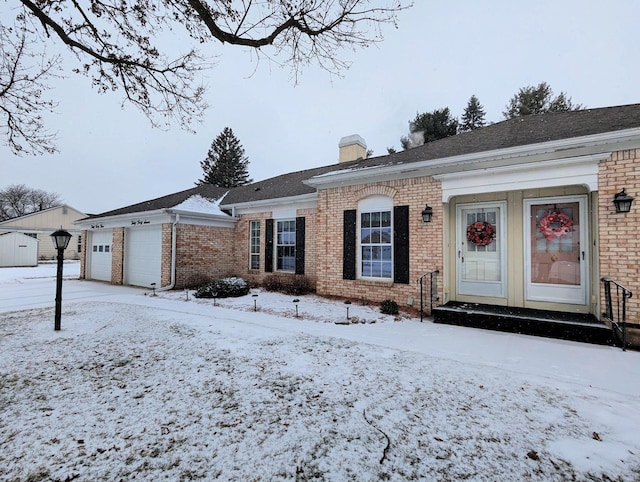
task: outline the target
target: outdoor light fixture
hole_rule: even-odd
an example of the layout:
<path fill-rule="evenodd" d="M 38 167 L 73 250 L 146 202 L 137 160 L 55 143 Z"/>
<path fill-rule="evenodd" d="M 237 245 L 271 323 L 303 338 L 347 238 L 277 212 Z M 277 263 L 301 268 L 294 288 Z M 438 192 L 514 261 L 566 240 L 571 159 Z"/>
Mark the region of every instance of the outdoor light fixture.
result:
<path fill-rule="evenodd" d="M 427 204 L 421 214 L 422 215 L 422 219 L 424 223 L 428 223 L 432 221 L 433 213 L 433 208 L 431 207 Z"/>
<path fill-rule="evenodd" d="M 61 304 L 62 286 L 63 264 L 63 254 L 69 243 L 72 236 L 67 230 L 60 229 L 50 235 L 55 249 L 57 250 L 57 279 L 56 286 L 55 309 L 55 315 L 54 330 L 59 331 L 61 328 Z"/>
<path fill-rule="evenodd" d="M 300 317 L 299 316 L 298 311 L 298 304 L 300 300 L 297 298 L 293 300 L 294 305 L 295 303 L 296 313 L 296 318 Z"/>
<path fill-rule="evenodd" d="M 633 202 L 634 198 L 626 194 L 624 187 L 621 192 L 615 194 L 613 201 L 616 209 L 616 213 L 626 213 L 630 212 L 632 202 Z"/>

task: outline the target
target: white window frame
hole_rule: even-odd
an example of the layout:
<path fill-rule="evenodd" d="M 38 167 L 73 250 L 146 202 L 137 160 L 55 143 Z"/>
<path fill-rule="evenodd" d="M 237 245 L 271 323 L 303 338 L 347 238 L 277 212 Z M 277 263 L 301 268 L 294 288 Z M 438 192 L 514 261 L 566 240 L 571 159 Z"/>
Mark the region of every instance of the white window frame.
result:
<path fill-rule="evenodd" d="M 261 223 L 258 219 L 250 221 L 249 242 L 249 270 L 260 270 L 260 245 L 261 227 Z"/>
<path fill-rule="evenodd" d="M 296 242 L 296 218 L 291 219 L 285 219 L 275 220 L 274 235 L 274 255 L 275 267 L 274 271 L 282 272 L 295 273 Z M 281 258 L 279 255 L 279 248 L 287 249 L 285 248 L 293 248 L 293 256 L 286 256 L 286 258 L 293 258 L 293 266 L 290 268 L 280 268 L 281 263 L 280 262 Z M 293 236 L 293 242 L 288 242 L 282 243 L 279 234 L 282 233 L 288 233 Z M 293 231 L 280 231 L 280 227 L 285 223 L 289 226 L 293 226 Z M 285 256 L 281 257 L 284 261 Z"/>
<path fill-rule="evenodd" d="M 359 279 L 372 280 L 380 282 L 393 282 L 394 276 L 394 233 L 393 228 L 394 224 L 393 213 L 393 200 L 387 196 L 377 195 L 373 195 L 362 200 L 358 203 L 357 222 L 357 275 Z M 362 235 L 363 231 L 362 220 L 363 214 L 378 213 L 385 213 L 389 212 L 389 231 L 390 239 L 389 243 L 363 243 Z M 363 247 L 376 245 L 387 247 L 390 252 L 390 268 L 388 276 L 373 276 L 369 273 L 365 274 L 363 268 Z"/>

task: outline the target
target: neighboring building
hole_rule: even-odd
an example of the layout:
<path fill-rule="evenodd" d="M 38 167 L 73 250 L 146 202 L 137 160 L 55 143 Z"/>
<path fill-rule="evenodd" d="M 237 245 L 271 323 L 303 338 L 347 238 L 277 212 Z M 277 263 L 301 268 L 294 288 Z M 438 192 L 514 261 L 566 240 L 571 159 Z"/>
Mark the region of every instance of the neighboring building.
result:
<path fill-rule="evenodd" d="M 140 222 L 157 223 L 157 243 L 163 246 L 155 258 L 157 286 L 183 287 L 221 275 L 235 274 L 259 283 L 269 274 L 309 276 L 319 295 L 344 296 L 376 302 L 391 298 L 410 305 L 417 295 L 417 279 L 427 272 L 440 272 L 437 294 L 440 304 L 451 301 L 594 315 L 598 319 L 604 308 L 600 277 L 611 277 L 634 292 L 639 292 L 640 238 L 634 235 L 640 223 L 640 207 L 635 203 L 628 214 L 616 214 L 612 200 L 624 187 L 631 196 L 640 194 L 640 104 L 519 117 L 391 155 L 365 159 L 366 145 L 358 135 L 340 141 L 340 163 L 283 175 L 230 190 L 201 193 L 198 188 L 163 198 L 163 217 L 152 218 L 157 200 L 92 217 L 77 223 L 90 236 L 103 236 L 112 245 L 109 280 L 114 283 L 138 284 L 126 276 L 128 242 Z M 176 204 L 198 193 L 212 200 L 222 210 L 199 216 L 197 231 L 189 214 L 174 215 L 172 196 Z M 640 307 L 636 297 L 628 301 L 627 318 L 638 323 Z M 420 213 L 428 206 L 433 212 L 432 222 L 424 223 Z M 85 259 L 85 266 L 91 265 L 95 242 Z M 83 277 L 103 280 L 85 269 Z"/>
<path fill-rule="evenodd" d="M 57 257 L 57 253 L 53 246 L 50 236 L 53 232 L 61 228 L 66 230 L 73 235 L 68 247 L 64 253 L 64 258 L 78 260 L 81 254 L 81 232 L 74 222 L 88 215 L 64 204 L 1 222 L 0 223 L 0 234 L 15 232 L 24 234 L 37 240 L 37 260 L 52 260 Z"/>
<path fill-rule="evenodd" d="M 38 239 L 18 232 L 8 232 L 6 233 L 0 233 L 0 267 L 30 267 L 37 266 L 38 262 Z"/>

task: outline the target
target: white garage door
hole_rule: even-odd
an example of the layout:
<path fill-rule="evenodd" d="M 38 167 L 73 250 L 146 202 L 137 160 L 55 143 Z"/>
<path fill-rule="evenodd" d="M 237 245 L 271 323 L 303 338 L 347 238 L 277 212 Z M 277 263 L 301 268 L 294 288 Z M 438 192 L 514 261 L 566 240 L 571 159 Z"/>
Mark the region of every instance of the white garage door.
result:
<path fill-rule="evenodd" d="M 129 285 L 147 287 L 151 287 L 152 283 L 156 283 L 156 287 L 159 288 L 161 279 L 161 226 L 151 226 L 149 227 L 131 228 L 126 230 L 125 235 L 125 253 L 124 282 Z"/>
<path fill-rule="evenodd" d="M 89 253 L 90 261 L 89 279 L 106 281 L 111 282 L 112 246 L 112 230 L 106 231 L 96 231 L 91 233 L 90 240 L 91 240 Z"/>

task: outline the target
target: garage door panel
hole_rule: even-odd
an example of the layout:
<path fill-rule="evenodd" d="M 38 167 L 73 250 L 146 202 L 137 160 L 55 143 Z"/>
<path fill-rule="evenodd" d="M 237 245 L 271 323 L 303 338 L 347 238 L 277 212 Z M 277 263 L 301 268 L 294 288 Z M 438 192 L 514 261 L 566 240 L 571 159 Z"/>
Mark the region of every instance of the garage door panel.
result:
<path fill-rule="evenodd" d="M 161 230 L 160 226 L 152 226 L 144 228 L 131 228 L 126 230 L 125 237 L 125 262 L 124 271 L 126 284 L 136 286 L 150 287 L 154 283 L 160 288 L 161 268 L 162 242 Z"/>

